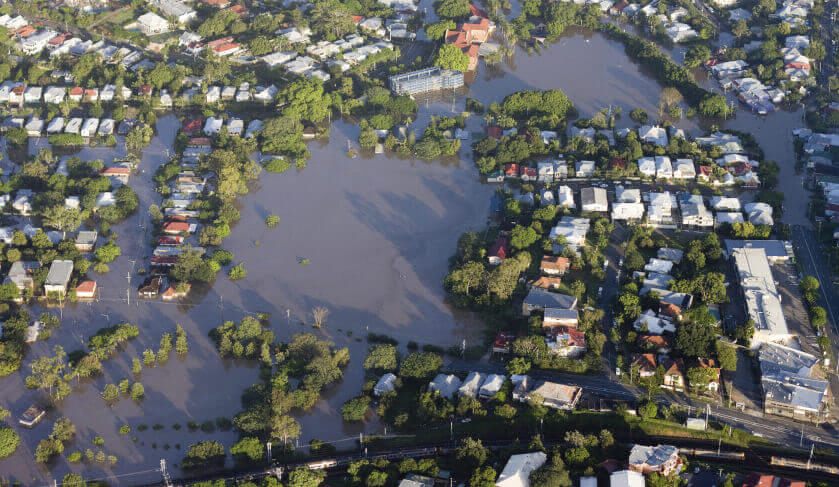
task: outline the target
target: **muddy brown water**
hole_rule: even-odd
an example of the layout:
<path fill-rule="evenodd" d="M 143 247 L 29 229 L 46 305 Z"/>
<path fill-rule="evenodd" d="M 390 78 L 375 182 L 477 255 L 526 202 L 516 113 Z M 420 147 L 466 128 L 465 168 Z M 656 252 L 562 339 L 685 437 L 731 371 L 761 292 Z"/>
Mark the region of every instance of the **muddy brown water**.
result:
<path fill-rule="evenodd" d="M 46 420 L 31 430 L 19 429 L 24 440 L 15 455 L 0 462 L 0 474 L 28 485 L 44 485 L 72 470 L 122 486 L 157 481 L 159 460 L 165 458 L 171 468 L 180 461 L 188 444 L 214 438 L 229 446 L 238 438 L 236 432 L 188 432 L 185 423 L 232 416 L 240 410 L 240 393 L 259 378 L 254 364 L 220 360 L 206 333 L 225 319 L 238 320 L 247 313 L 269 312 L 273 329 L 282 341 L 300 331 L 311 331 L 309 313 L 313 306 L 326 305 L 331 312 L 325 329 L 315 331 L 350 349 L 352 357 L 343 381 L 327 391 L 312 411 L 298 416 L 302 426 L 301 445 L 312 438 L 339 442 L 335 446 L 352 446 L 359 432 L 382 432 L 382 425 L 374 421 L 356 427 L 341 423 L 340 405 L 358 393 L 364 377 L 361 365 L 368 344 L 362 339 L 369 331 L 391 335 L 404 346 L 409 340 L 445 346 L 480 340 L 482 328 L 471 315 L 453 310 L 446 302 L 441 283 L 458 236 L 464 231 L 484 228 L 494 187 L 482 184 L 470 157 L 467 140 L 458 159 L 430 163 L 387 155 L 346 157 L 347 139 L 356 146 L 357 124 L 341 121 L 333 123 L 329 140 L 309 143 L 312 157 L 305 170 L 263 175 L 248 195 L 240 199 L 242 218 L 224 244 L 249 271 L 246 279 L 232 283 L 222 272 L 212 288 L 193 294 L 188 304 L 136 300 L 136 287 L 150 252 L 148 205 L 161 202 L 150 178 L 171 152 L 179 120 L 172 114 L 158 120 L 157 135 L 143 153 L 140 171 L 129 183 L 139 193 L 141 211 L 115 227 L 123 253 L 106 275 L 93 275 L 102 290 L 100 302 L 66 306 L 62 311 L 62 325 L 50 338 L 31 347 L 21 373 L 0 379 L 0 403 L 16 416 L 42 394 L 24 388 L 23 379 L 32 359 L 49 353 L 55 344 L 69 351 L 79 349 L 91 334 L 105 325 L 126 321 L 138 324 L 142 334 L 105 366 L 104 376 L 82 383 Z M 495 68 L 481 67 L 468 93 L 486 104 L 523 89 L 562 88 L 584 117 L 610 105 L 623 107 L 623 124 L 629 124 L 628 111 L 637 106 L 655 114 L 660 86 L 624 55 L 623 47 L 597 34 L 576 32 L 534 55 L 520 50 L 513 60 Z M 125 399 L 109 409 L 98 395 L 105 384 L 131 377 L 130 362 L 147 348 L 156 349 L 162 332 L 172 331 L 179 322 L 189 334 L 190 352 L 183 361 L 173 355 L 168 364 L 141 372 L 147 398 L 138 405 Z M 105 451 L 120 458 L 116 466 L 70 465 L 62 456 L 48 469 L 33 462 L 36 443 L 48 435 L 55 417 L 69 416 L 80 432 L 67 451 L 90 449 L 95 435 L 105 438 Z M 789 154 L 793 149 L 785 140 L 797 121 L 795 113 L 761 119 L 744 113 L 728 125 L 747 131 L 759 126 L 756 136 L 768 145 L 767 153 Z M 420 103 L 419 126 L 432 114 L 449 115 L 463 110 L 464 97 L 447 94 Z M 83 149 L 81 157 L 110 160 L 123 153 L 122 139 L 117 149 Z M 281 216 L 280 226 L 269 231 L 263 221 L 270 212 Z M 679 124 L 694 133 L 700 128 L 687 119 Z M 470 118 L 469 130 L 481 130 L 480 118 Z M 117 432 L 124 423 L 134 430 L 127 438 Z M 139 433 L 140 423 L 150 428 Z"/>

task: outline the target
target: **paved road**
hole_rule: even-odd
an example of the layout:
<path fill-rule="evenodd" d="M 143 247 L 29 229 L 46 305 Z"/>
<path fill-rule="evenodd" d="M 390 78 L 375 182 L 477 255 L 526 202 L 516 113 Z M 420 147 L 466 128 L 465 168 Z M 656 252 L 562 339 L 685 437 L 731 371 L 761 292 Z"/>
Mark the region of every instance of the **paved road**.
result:
<path fill-rule="evenodd" d="M 749 431 L 780 445 L 795 446 L 800 444 L 806 449 L 813 443 L 820 447 L 824 446 L 839 449 L 839 436 L 820 427 L 801 423 L 775 416 L 755 416 L 723 405 L 711 404 L 668 391 L 656 391 L 653 399 L 660 404 L 672 405 L 698 412 L 694 416 L 703 416 L 707 407 L 710 418 L 731 426 Z M 566 384 L 582 387 L 586 398 L 594 400 L 600 398 L 612 400 L 633 402 L 646 398 L 647 393 L 636 387 L 619 382 L 611 374 L 599 375 L 585 375 L 548 371 L 540 371 L 528 374 L 535 378 L 555 381 Z M 472 371 L 505 374 L 504 364 L 456 360 L 446 367 L 449 372 L 466 373 Z"/>

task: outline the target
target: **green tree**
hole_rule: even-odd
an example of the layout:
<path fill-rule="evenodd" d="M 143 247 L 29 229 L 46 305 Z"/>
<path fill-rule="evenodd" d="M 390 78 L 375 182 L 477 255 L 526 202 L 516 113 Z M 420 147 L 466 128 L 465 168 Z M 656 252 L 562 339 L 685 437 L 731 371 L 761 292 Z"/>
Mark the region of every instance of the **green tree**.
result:
<path fill-rule="evenodd" d="M 460 19 L 468 17 L 471 13 L 469 0 L 440 0 L 435 6 L 435 10 L 438 16 L 439 17 L 445 19 Z"/>
<path fill-rule="evenodd" d="M 707 94 L 700 102 L 698 108 L 699 114 L 706 117 L 715 118 L 727 118 L 733 114 L 733 108 L 729 106 L 725 97 L 719 94 Z"/>
<path fill-rule="evenodd" d="M 657 415 L 658 411 L 658 407 L 654 402 L 650 401 L 646 401 L 638 407 L 638 412 L 641 417 L 645 419 L 654 419 Z"/>
<path fill-rule="evenodd" d="M 311 470 L 305 467 L 299 467 L 289 473 L 288 487 L 318 487 L 325 479 L 325 470 Z"/>
<path fill-rule="evenodd" d="M 532 487 L 572 487 L 572 483 L 570 477 L 563 460 L 558 452 L 551 453 L 550 459 L 543 467 L 531 473 L 530 482 Z"/>
<path fill-rule="evenodd" d="M 508 374 L 513 375 L 520 375 L 525 374 L 529 371 L 531 367 L 531 363 L 527 359 L 520 357 L 516 357 L 511 360 L 507 365 L 507 370 Z"/>
<path fill-rule="evenodd" d="M 273 214 L 266 216 L 265 222 L 266 226 L 271 229 L 275 228 L 279 225 L 280 221 L 280 217 L 277 215 Z"/>
<path fill-rule="evenodd" d="M 531 227 L 524 227 L 520 225 L 516 225 L 511 232 L 510 243 L 516 250 L 522 250 L 527 248 L 537 241 L 539 237 L 535 230 Z"/>
<path fill-rule="evenodd" d="M 713 328 L 704 324 L 694 323 L 689 326 L 679 326 L 677 331 L 675 343 L 675 349 L 683 355 L 687 357 L 707 357 L 711 345 L 715 338 L 715 334 Z"/>
<path fill-rule="evenodd" d="M 444 44 L 439 49 L 436 57 L 434 61 L 434 65 L 442 68 L 464 72 L 469 70 L 470 58 L 459 48 L 452 44 Z"/>
<path fill-rule="evenodd" d="M 429 377 L 438 371 L 442 365 L 442 358 L 438 354 L 430 352 L 413 352 L 404 359 L 399 369 L 399 375 L 403 377 L 418 379 L 424 379 Z"/>
<path fill-rule="evenodd" d="M 435 40 L 435 41 L 443 39 L 444 36 L 447 30 L 453 30 L 457 27 L 453 20 L 448 19 L 446 20 L 442 20 L 436 23 L 430 24 L 425 27 L 426 35 L 430 40 Z"/>
<path fill-rule="evenodd" d="M 345 422 L 356 422 L 363 421 L 369 409 L 371 401 L 370 397 L 366 396 L 359 396 L 346 401 L 342 407 L 342 416 Z"/>
<path fill-rule="evenodd" d="M 225 451 L 224 446 L 219 442 L 206 440 L 190 445 L 187 450 L 186 455 L 182 463 L 183 468 L 189 469 L 210 466 L 222 466 L 225 458 Z"/>
<path fill-rule="evenodd" d="M 20 443 L 20 438 L 18 433 L 11 428 L 3 426 L 0 426 L 0 459 L 9 457 L 16 451 Z"/>
<path fill-rule="evenodd" d="M 76 230 L 81 224 L 82 216 L 79 210 L 74 208 L 67 208 L 62 204 L 46 208 L 42 214 L 44 225 L 48 227 L 57 229 L 62 232 L 71 232 Z"/>
<path fill-rule="evenodd" d="M 380 372 L 390 372 L 396 370 L 398 366 L 398 351 L 395 345 L 388 344 L 378 344 L 371 347 L 369 352 L 363 363 L 364 370 L 374 370 Z"/>
<path fill-rule="evenodd" d="M 316 78 L 301 78 L 294 81 L 281 90 L 278 94 L 279 107 L 283 116 L 288 116 L 296 119 L 317 123 L 327 118 L 331 109 L 331 98 L 325 91 L 322 82 Z"/>
<path fill-rule="evenodd" d="M 689 48 L 685 55 L 684 64 L 687 67 L 692 69 L 698 67 L 706 62 L 710 58 L 711 54 L 710 48 L 702 44 L 696 44 Z"/>
<path fill-rule="evenodd" d="M 736 371 L 737 367 L 737 353 L 734 347 L 721 340 L 717 340 L 715 347 L 716 355 L 722 369 L 729 371 Z"/>
<path fill-rule="evenodd" d="M 470 487 L 494 487 L 497 474 L 495 470 L 491 466 L 481 467 L 474 470 L 469 482 Z"/>
<path fill-rule="evenodd" d="M 484 447 L 480 439 L 474 439 L 468 436 L 455 451 L 455 456 L 459 463 L 465 468 L 469 470 L 473 470 L 483 465 L 487 460 L 489 453 L 488 449 Z"/>
<path fill-rule="evenodd" d="M 258 438 L 252 437 L 244 437 L 236 443 L 230 448 L 230 452 L 237 461 L 243 463 L 258 462 L 264 458 L 263 442 Z"/>
<path fill-rule="evenodd" d="M 66 359 L 66 354 L 61 346 L 57 345 L 53 348 L 53 357 L 45 356 L 39 357 L 30 364 L 31 374 L 25 378 L 25 383 L 28 388 L 46 390 L 53 401 L 60 401 L 67 396 L 71 392 L 71 388 L 64 377 L 65 373 L 68 369 L 68 365 Z"/>

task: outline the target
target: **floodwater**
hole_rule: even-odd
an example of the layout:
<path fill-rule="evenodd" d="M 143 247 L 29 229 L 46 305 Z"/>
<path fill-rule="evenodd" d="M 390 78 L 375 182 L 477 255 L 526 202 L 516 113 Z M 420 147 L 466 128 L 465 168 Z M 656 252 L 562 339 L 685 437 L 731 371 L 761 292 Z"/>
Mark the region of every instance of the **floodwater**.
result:
<path fill-rule="evenodd" d="M 211 289 L 191 294 L 189 304 L 136 300 L 136 288 L 150 252 L 148 205 L 161 202 L 150 180 L 156 168 L 168 159 L 179 122 L 173 114 L 159 117 L 156 137 L 143 153 L 140 171 L 129 183 L 139 194 L 141 211 L 115 227 L 123 253 L 106 275 L 94 275 L 102 290 L 100 302 L 65 306 L 61 326 L 50 339 L 33 345 L 21 373 L 0 380 L 0 402 L 17 416 L 41 394 L 25 389 L 22 381 L 32 358 L 48 354 L 55 344 L 75 351 L 100 327 L 125 321 L 137 324 L 142 334 L 105 366 L 105 375 L 82 384 L 34 430 L 20 430 L 24 441 L 14 456 L 0 462 L 0 473 L 26 485 L 48 484 L 71 470 L 125 485 L 156 481 L 160 459 L 165 459 L 175 475 L 186 446 L 199 440 L 216 439 L 228 446 L 237 438 L 236 432 L 187 432 L 186 421 L 202 422 L 232 416 L 240 410 L 240 393 L 259 378 L 254 364 L 220 360 L 206 333 L 225 319 L 238 320 L 247 313 L 267 312 L 272 315 L 271 326 L 281 341 L 301 331 L 315 331 L 350 349 L 352 358 L 342 382 L 329 389 L 313 411 L 297 416 L 302 426 L 301 444 L 315 438 L 351 445 L 359 432 L 382 432 L 380 423 L 344 426 L 339 415 L 342 402 L 358 394 L 364 376 L 361 364 L 368 344 L 363 338 L 369 331 L 394 336 L 403 346 L 410 340 L 444 346 L 477 341 L 483 329 L 470 314 L 455 312 L 445 301 L 441 282 L 460 233 L 484 228 L 494 187 L 480 183 L 466 140 L 459 159 L 430 163 L 387 155 L 346 157 L 347 141 L 357 141 L 357 125 L 343 120 L 333 123 L 329 140 L 309 143 L 312 156 L 305 170 L 263 175 L 240 203 L 242 218 L 224 244 L 249 271 L 246 280 L 231 282 L 223 271 Z M 482 66 L 468 93 L 486 104 L 519 90 L 561 88 L 584 117 L 610 105 L 624 108 L 623 124 L 628 124 L 628 111 L 637 106 L 655 114 L 660 86 L 624 55 L 623 47 L 598 34 L 574 32 L 535 55 L 520 50 L 513 60 L 493 68 Z M 131 377 L 130 362 L 148 347 L 156 350 L 161 334 L 173 331 L 179 322 L 189 334 L 190 352 L 183 361 L 173 355 L 168 364 L 143 371 L 140 378 L 147 397 L 139 405 L 125 399 L 109 409 L 98 396 L 104 385 Z M 35 444 L 47 436 L 54 420 L 67 415 L 77 425 L 79 434 L 67 451 L 90 449 L 95 435 L 105 438 L 105 452 L 119 457 L 117 466 L 69 465 L 63 457 L 49 470 L 33 463 Z M 779 113 L 768 117 L 756 135 L 771 157 L 783 162 L 792 148 L 783 140 L 794 120 Z M 432 114 L 456 114 L 463 110 L 464 97 L 446 96 L 420 103 L 420 126 Z M 331 310 L 326 326 L 319 331 L 309 327 L 311 308 L 321 305 Z M 728 124 L 752 132 L 762 119 L 744 113 Z M 123 149 L 84 149 L 82 157 L 110 160 Z M 272 212 L 282 218 L 278 227 L 269 231 L 263 221 Z M 117 434 L 122 424 L 129 424 L 133 431 L 128 437 Z M 470 130 L 480 129 L 479 116 L 468 121 Z M 699 128 L 689 120 L 679 125 L 694 132 Z"/>

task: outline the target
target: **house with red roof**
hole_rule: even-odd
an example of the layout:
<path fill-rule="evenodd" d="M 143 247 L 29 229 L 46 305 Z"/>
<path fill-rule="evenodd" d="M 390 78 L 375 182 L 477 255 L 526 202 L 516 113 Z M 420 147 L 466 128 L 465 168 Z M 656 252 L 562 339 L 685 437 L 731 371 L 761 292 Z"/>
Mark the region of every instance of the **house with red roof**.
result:
<path fill-rule="evenodd" d="M 547 345 L 552 352 L 562 357 L 579 357 L 585 353 L 587 349 L 585 333 L 575 328 L 561 326 L 550 329 L 548 336 Z"/>
<path fill-rule="evenodd" d="M 656 374 L 657 362 L 655 355 L 650 353 L 645 354 L 640 354 L 636 355 L 632 363 L 632 367 L 637 367 L 638 373 L 640 378 L 652 377 Z"/>
<path fill-rule="evenodd" d="M 664 374 L 662 388 L 668 389 L 680 392 L 684 392 L 685 382 L 684 366 L 680 358 L 676 360 L 672 360 L 667 364 L 665 364 L 665 372 Z"/>
<path fill-rule="evenodd" d="M 84 300 L 94 299 L 96 294 L 97 286 L 96 281 L 90 280 L 85 280 L 79 283 L 75 289 L 76 297 L 77 299 Z"/>
<path fill-rule="evenodd" d="M 457 29 L 451 30 L 447 30 L 444 37 L 445 43 L 454 45 L 462 50 L 469 58 L 469 63 L 468 70 L 471 71 L 477 68 L 479 53 L 479 48 L 481 44 L 488 41 L 491 34 L 494 29 L 494 25 L 487 17 L 484 11 L 471 4 L 470 9 L 472 16 L 469 21 L 461 24 Z"/>
<path fill-rule="evenodd" d="M 496 336 L 493 342 L 492 351 L 498 353 L 504 353 L 506 354 L 511 352 L 511 346 L 516 337 L 513 334 L 505 332 L 499 332 Z"/>
<path fill-rule="evenodd" d="M 533 167 L 525 166 L 520 166 L 520 176 L 523 181 L 536 181 L 538 177 L 537 169 Z"/>
<path fill-rule="evenodd" d="M 71 101 L 77 101 L 77 102 L 81 101 L 84 94 L 84 88 L 77 86 L 73 87 L 69 90 L 68 97 Z"/>
<path fill-rule="evenodd" d="M 507 238 L 503 236 L 499 236 L 490 248 L 488 252 L 488 260 L 491 265 L 499 265 L 509 256 L 509 242 Z"/>
<path fill-rule="evenodd" d="M 515 163 L 509 163 L 504 166 L 504 173 L 506 177 L 519 178 L 519 165 Z"/>
<path fill-rule="evenodd" d="M 204 119 L 200 117 L 196 118 L 190 119 L 185 119 L 182 124 L 182 131 L 187 134 L 192 135 L 192 134 L 200 132 L 203 127 L 204 123 Z"/>

